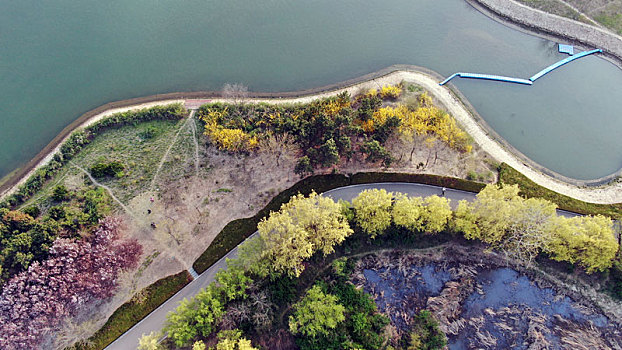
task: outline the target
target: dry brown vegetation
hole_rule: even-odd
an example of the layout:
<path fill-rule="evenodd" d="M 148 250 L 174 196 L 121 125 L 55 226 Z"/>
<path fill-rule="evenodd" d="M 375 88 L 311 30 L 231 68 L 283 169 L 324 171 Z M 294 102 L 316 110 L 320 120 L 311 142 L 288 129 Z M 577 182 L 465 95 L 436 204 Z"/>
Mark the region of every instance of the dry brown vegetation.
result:
<path fill-rule="evenodd" d="M 397 326 L 393 331 L 399 334 L 408 331 L 414 312 L 423 309 L 429 310 L 439 322 L 441 330 L 451 339 L 462 338 L 467 347 L 489 349 L 510 346 L 515 341 L 532 349 L 546 349 L 554 347 L 577 349 L 602 349 L 617 348 L 621 346 L 620 333 L 612 323 L 604 326 L 554 314 L 548 315 L 535 308 L 522 306 L 518 304 L 504 304 L 500 307 L 487 307 L 482 310 L 472 309 L 467 312 L 466 300 L 474 295 L 484 296 L 484 287 L 478 279 L 479 275 L 493 269 L 506 267 L 501 257 L 486 252 L 480 248 L 450 244 L 425 250 L 409 251 L 392 251 L 364 256 L 358 261 L 352 281 L 360 288 L 370 289 L 376 301 L 383 300 L 387 302 L 384 312 L 392 318 Z M 416 268 L 430 264 L 450 273 L 452 279 L 445 283 L 438 295 L 414 291 L 426 282 Z M 540 273 L 531 271 L 530 278 L 536 285 L 529 288 L 550 288 L 555 285 L 555 303 L 568 295 L 574 296 L 572 291 L 564 289 Z M 570 302 L 580 315 L 594 316 L 600 313 L 599 309 L 588 301 Z M 377 281 L 369 282 L 363 274 L 364 268 L 378 272 L 383 287 L 376 286 Z M 390 286 L 394 283 L 406 292 L 402 298 L 394 299 L 386 288 L 387 282 Z"/>

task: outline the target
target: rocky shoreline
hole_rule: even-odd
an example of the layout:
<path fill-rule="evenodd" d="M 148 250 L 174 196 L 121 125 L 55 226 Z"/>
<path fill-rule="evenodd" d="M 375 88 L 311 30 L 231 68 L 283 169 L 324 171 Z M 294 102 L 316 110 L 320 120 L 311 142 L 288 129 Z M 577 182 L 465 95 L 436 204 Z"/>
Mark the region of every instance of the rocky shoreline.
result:
<path fill-rule="evenodd" d="M 622 69 L 622 38 L 606 30 L 532 8 L 511 0 L 465 0 L 481 12 L 498 21 L 520 27 L 538 35 L 551 39 L 567 41 L 575 45 L 602 49 L 604 54 Z"/>

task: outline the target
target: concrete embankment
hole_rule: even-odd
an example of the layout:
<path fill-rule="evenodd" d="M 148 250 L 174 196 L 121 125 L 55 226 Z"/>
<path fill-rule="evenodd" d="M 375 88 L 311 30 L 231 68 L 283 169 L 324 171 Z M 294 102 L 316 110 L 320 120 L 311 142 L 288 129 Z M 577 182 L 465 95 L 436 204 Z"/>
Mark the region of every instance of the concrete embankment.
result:
<path fill-rule="evenodd" d="M 622 68 L 622 37 L 603 29 L 562 17 L 531 8 L 512 0 L 465 0 L 482 12 L 497 20 L 514 24 L 548 38 L 565 41 L 578 45 L 603 49 L 603 53 L 615 61 L 618 66 Z"/>

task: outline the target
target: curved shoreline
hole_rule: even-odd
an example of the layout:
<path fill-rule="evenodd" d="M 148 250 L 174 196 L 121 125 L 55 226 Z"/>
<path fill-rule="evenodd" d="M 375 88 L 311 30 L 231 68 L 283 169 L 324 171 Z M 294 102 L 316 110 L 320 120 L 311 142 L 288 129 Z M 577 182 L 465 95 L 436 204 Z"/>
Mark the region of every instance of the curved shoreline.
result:
<path fill-rule="evenodd" d="M 554 41 L 565 41 L 584 48 L 602 48 L 604 56 L 622 69 L 622 37 L 601 28 L 549 13 L 521 4 L 513 0 L 464 0 L 477 10 L 492 19 L 510 27 Z"/>
<path fill-rule="evenodd" d="M 602 204 L 612 204 L 622 202 L 622 183 L 618 182 L 603 186 L 622 174 L 622 170 L 603 178 L 590 181 L 583 181 L 567 178 L 533 162 L 517 150 L 490 128 L 455 86 L 439 86 L 438 82 L 443 79 L 439 74 L 424 68 L 408 65 L 397 65 L 347 81 L 318 88 L 300 91 L 281 93 L 251 93 L 248 102 L 287 103 L 304 103 L 319 98 L 332 96 L 345 91 L 353 94 L 362 89 L 376 88 L 385 84 L 395 84 L 405 80 L 420 85 L 434 95 L 482 149 L 498 161 L 506 163 L 538 184 L 556 192 L 587 202 Z M 1 186 L 1 198 L 15 191 L 37 168 L 46 164 L 62 143 L 73 131 L 88 125 L 110 114 L 157 105 L 181 102 L 194 105 L 204 103 L 203 99 L 210 99 L 214 101 L 225 101 L 219 92 L 207 91 L 205 92 L 185 92 L 157 95 L 109 103 L 84 114 L 66 128 L 31 161 Z"/>

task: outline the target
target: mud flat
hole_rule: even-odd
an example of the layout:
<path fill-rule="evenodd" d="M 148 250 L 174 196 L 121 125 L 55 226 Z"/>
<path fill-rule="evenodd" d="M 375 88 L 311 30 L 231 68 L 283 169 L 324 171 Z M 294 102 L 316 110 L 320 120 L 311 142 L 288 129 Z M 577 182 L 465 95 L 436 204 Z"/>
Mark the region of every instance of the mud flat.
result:
<path fill-rule="evenodd" d="M 423 308 L 432 312 L 447 336 L 450 349 L 484 348 L 549 349 L 567 348 L 580 349 L 610 348 L 617 349 L 622 348 L 622 339 L 617 316 L 605 313 L 581 295 L 554 284 L 545 278 L 528 271 L 519 271 L 505 265 L 501 259 L 488 256 L 474 248 L 447 246 L 441 249 L 418 252 L 395 252 L 367 255 L 359 260 L 354 274 L 353 282 L 373 296 L 380 311 L 388 315 L 398 332 L 409 332 L 413 316 Z"/>

